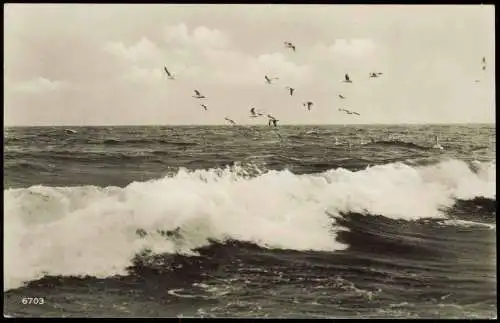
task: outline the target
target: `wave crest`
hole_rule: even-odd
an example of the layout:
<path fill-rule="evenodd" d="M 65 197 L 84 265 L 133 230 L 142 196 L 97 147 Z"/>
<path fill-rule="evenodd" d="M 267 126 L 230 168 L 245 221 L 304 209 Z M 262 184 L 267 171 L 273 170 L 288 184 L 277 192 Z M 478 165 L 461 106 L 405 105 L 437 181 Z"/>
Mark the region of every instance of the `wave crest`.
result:
<path fill-rule="evenodd" d="M 414 167 L 400 163 L 375 166 L 356 172 L 340 168 L 317 174 L 296 175 L 289 171 L 266 171 L 257 167 L 237 165 L 223 169 L 199 170 L 191 171 L 184 169 L 156 180 L 132 183 L 126 187 L 110 187 L 102 188 L 93 186 L 65 187 L 33 186 L 29 188 L 4 190 L 5 208 L 5 288 L 15 288 L 24 282 L 46 275 L 91 275 L 97 277 L 123 274 L 135 255 L 146 249 L 154 253 L 180 253 L 194 255 L 193 250 L 214 241 L 233 240 L 251 242 L 264 247 L 303 250 L 319 250 L 330 251 L 343 249 L 347 246 L 335 240 L 338 230 L 342 229 L 336 222 L 335 217 L 344 212 L 357 212 L 365 214 L 377 214 L 396 219 L 414 220 L 424 218 L 444 218 L 443 209 L 452 206 L 456 199 L 471 199 L 475 197 L 495 198 L 495 163 L 474 163 L 473 167 L 459 160 L 446 160 L 435 165 Z M 161 233 L 179 229 L 180 238 Z M 137 235 L 138 228 L 153 234 Z"/>

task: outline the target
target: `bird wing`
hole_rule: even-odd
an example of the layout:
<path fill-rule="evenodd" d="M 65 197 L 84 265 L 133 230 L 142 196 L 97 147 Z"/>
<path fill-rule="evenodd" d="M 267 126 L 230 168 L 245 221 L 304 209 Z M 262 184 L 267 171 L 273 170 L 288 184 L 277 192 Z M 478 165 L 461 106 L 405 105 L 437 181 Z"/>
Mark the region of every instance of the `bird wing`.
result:
<path fill-rule="evenodd" d="M 165 65 L 164 69 L 168 76 L 172 76 L 171 75 L 166 66 Z"/>
<path fill-rule="evenodd" d="M 199 96 L 201 95 L 199 91 L 198 90 L 194 90 L 195 94 Z"/>

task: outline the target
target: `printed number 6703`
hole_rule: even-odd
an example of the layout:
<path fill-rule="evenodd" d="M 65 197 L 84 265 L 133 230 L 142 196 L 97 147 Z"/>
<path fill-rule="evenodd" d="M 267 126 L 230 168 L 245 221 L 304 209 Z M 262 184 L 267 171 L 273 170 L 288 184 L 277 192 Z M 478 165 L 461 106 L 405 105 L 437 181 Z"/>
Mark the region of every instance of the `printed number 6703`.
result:
<path fill-rule="evenodd" d="M 32 304 L 37 305 L 41 305 L 45 303 L 45 302 L 44 298 L 38 297 L 23 297 L 21 301 L 22 304 L 25 305 Z"/>

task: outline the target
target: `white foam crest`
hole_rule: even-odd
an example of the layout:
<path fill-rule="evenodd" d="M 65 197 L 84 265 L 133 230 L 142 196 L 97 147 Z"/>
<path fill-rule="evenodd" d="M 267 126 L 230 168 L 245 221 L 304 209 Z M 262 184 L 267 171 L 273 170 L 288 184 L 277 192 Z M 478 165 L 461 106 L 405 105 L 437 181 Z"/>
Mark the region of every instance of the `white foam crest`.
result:
<path fill-rule="evenodd" d="M 89 186 L 57 188 L 36 186 L 25 189 L 9 189 L 4 191 L 5 209 L 4 223 L 5 233 L 4 238 L 5 288 L 15 288 L 23 282 L 41 277 L 44 272 L 53 275 L 88 275 L 103 277 L 124 273 L 133 256 L 146 247 L 155 253 L 178 252 L 192 254 L 193 249 L 207 244 L 209 239 L 221 240 L 230 239 L 253 242 L 265 247 L 305 250 L 322 250 L 329 251 L 342 249 L 346 246 L 335 241 L 334 221 L 326 212 L 337 214 L 342 211 L 363 212 L 410 220 L 428 217 L 443 217 L 438 208 L 452 205 L 454 197 L 494 194 L 495 171 L 481 164 L 477 175 L 462 162 L 448 161 L 438 165 L 416 168 L 400 164 L 391 164 L 373 167 L 357 172 L 339 169 L 316 175 L 296 175 L 288 171 L 272 171 L 251 177 L 240 166 L 219 170 L 199 170 L 192 172 L 183 169 L 174 175 L 146 182 L 135 182 L 124 188 L 113 187 L 103 188 Z M 170 230 L 181 227 L 182 240 L 168 239 L 156 233 L 157 229 Z M 135 233 L 140 227 L 150 234 L 142 238 Z"/>
<path fill-rule="evenodd" d="M 487 228 L 491 230 L 495 230 L 497 225 L 493 224 L 477 222 L 462 220 L 454 219 L 450 219 L 452 220 L 446 220 L 441 223 L 441 224 L 446 225 L 463 227 L 467 228 L 474 227 L 480 227 Z"/>
<path fill-rule="evenodd" d="M 445 216 L 442 210 L 453 205 L 456 199 L 470 199 L 477 197 L 496 198 L 496 180 L 494 163 L 477 163 L 475 173 L 464 161 L 454 160 L 447 160 L 431 166 L 414 167 L 399 163 L 380 165 L 368 168 L 363 171 L 353 172 L 343 169 L 330 170 L 325 173 L 325 178 L 333 184 L 325 193 L 330 195 L 333 200 L 331 209 L 333 214 L 339 211 L 378 214 L 395 219 L 415 220 L 423 218 L 441 218 Z"/>

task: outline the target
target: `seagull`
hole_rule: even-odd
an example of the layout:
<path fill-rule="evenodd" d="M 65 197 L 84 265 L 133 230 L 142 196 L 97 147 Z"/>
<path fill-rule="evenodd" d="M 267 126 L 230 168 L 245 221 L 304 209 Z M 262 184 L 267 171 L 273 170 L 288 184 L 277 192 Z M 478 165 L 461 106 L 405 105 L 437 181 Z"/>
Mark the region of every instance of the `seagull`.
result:
<path fill-rule="evenodd" d="M 272 116 L 273 115 L 268 114 L 269 122 L 268 120 L 268 125 L 271 126 L 273 124 L 276 128 L 277 126 L 277 124 L 278 120 Z"/>
<path fill-rule="evenodd" d="M 295 90 L 296 89 L 287 86 L 286 89 L 290 90 L 289 91 L 290 96 L 292 96 Z"/>
<path fill-rule="evenodd" d="M 274 80 L 278 80 L 279 79 L 278 77 L 270 78 L 269 78 L 266 74 L 265 79 L 268 84 L 272 84 L 273 79 Z"/>
<path fill-rule="evenodd" d="M 346 72 L 345 76 L 345 80 L 342 82 L 348 83 L 352 83 L 352 81 L 350 79 L 348 74 Z"/>
<path fill-rule="evenodd" d="M 296 48 L 291 42 L 284 42 L 285 48 L 288 48 L 292 49 L 295 53 Z"/>
<path fill-rule="evenodd" d="M 168 79 L 173 80 L 175 79 L 175 76 L 169 72 L 166 66 L 164 66 L 164 69 L 168 77 Z"/>
<path fill-rule="evenodd" d="M 308 101 L 302 104 L 304 105 L 302 106 L 307 107 L 308 111 L 312 110 L 311 109 L 311 105 L 312 107 L 313 103 L 312 101 Z"/>
<path fill-rule="evenodd" d="M 255 117 L 263 116 L 263 114 L 259 112 L 257 112 L 256 113 L 255 108 L 251 108 L 250 111 L 250 115 L 251 113 L 250 117 L 256 118 Z"/>
<path fill-rule="evenodd" d="M 338 95 L 340 99 L 345 99 L 345 97 L 341 94 Z"/>
<path fill-rule="evenodd" d="M 486 60 L 484 56 L 482 59 L 483 67 L 482 65 L 482 70 L 485 70 L 486 68 Z"/>
<path fill-rule="evenodd" d="M 360 114 L 356 112 L 347 110 L 348 109 L 342 109 L 340 108 L 337 110 L 345 112 L 350 115 L 353 114 L 357 115 L 359 116 Z"/>
<path fill-rule="evenodd" d="M 380 72 L 372 72 L 371 74 L 370 72 L 369 78 L 376 78 L 384 74 Z"/>
<path fill-rule="evenodd" d="M 207 111 L 207 106 L 204 104 L 199 104 L 205 109 L 203 110 Z"/>
<path fill-rule="evenodd" d="M 232 124 L 235 125 L 236 125 L 236 122 L 231 119 L 227 117 L 223 118 Z"/>
<path fill-rule="evenodd" d="M 202 98 L 206 98 L 205 96 L 201 95 L 201 94 L 198 90 L 194 90 L 194 91 L 196 95 L 192 97 L 200 99 Z"/>

